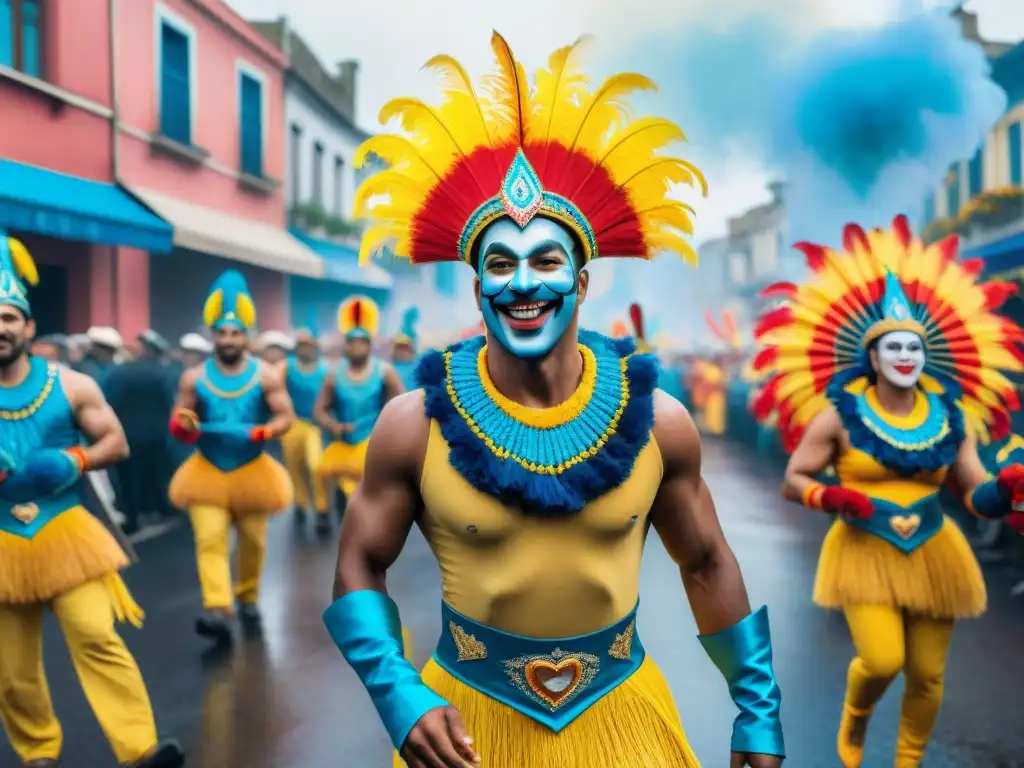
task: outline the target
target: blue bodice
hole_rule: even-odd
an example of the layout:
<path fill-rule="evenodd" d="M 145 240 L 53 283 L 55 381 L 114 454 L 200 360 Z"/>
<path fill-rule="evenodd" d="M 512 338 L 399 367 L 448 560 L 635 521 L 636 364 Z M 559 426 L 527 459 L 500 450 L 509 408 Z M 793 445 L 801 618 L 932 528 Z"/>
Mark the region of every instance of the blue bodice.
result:
<path fill-rule="evenodd" d="M 342 441 L 349 444 L 358 444 L 368 439 L 384 404 L 384 364 L 378 359 L 374 358 L 369 362 L 370 368 L 369 375 L 364 379 L 355 382 L 350 376 L 348 362 L 343 360 L 339 365 L 335 375 L 335 390 L 334 417 L 340 424 L 355 424 L 354 430 L 342 437 Z"/>
<path fill-rule="evenodd" d="M 260 363 L 252 358 L 240 373 L 230 376 L 221 371 L 214 360 L 206 360 L 196 384 L 197 410 L 201 426 L 200 438 L 197 445 L 199 451 L 212 465 L 225 472 L 233 471 L 258 458 L 264 451 L 264 444 L 250 441 L 248 436 L 253 427 L 265 424 L 270 415 L 264 398 Z"/>
<path fill-rule="evenodd" d="M 415 377 L 415 372 L 419 361 L 415 359 L 414 360 L 402 362 L 391 362 L 406 391 L 410 391 L 418 388 Z"/>
<path fill-rule="evenodd" d="M 61 385 L 58 367 L 34 356 L 30 361 L 29 375 L 17 386 L 0 388 L 0 447 L 14 465 L 18 465 L 34 452 L 41 450 L 65 450 L 80 444 L 82 439 L 75 420 L 73 409 Z M 30 539 L 49 522 L 61 513 L 80 503 L 80 491 L 77 483 L 57 494 L 26 504 L 4 498 L 4 486 L 0 482 L 0 531 Z"/>
<path fill-rule="evenodd" d="M 294 408 L 297 417 L 303 421 L 312 422 L 313 418 L 313 407 L 320 392 L 329 369 L 326 363 L 320 360 L 311 371 L 305 371 L 300 368 L 296 357 L 289 357 L 286 369 L 286 387 Z"/>

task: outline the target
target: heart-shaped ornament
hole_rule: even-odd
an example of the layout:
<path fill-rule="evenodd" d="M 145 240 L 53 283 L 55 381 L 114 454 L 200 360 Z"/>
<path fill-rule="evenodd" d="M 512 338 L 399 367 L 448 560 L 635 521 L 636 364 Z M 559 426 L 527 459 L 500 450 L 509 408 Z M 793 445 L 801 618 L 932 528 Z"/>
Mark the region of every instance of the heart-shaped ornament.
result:
<path fill-rule="evenodd" d="M 39 513 L 39 507 L 34 503 L 22 504 L 12 507 L 11 512 L 13 517 L 23 524 L 28 525 L 35 520 Z"/>
<path fill-rule="evenodd" d="M 583 664 L 576 658 L 570 657 L 556 663 L 543 659 L 534 659 L 527 663 L 525 670 L 525 678 L 531 690 L 554 709 L 570 696 L 579 684 L 583 673 Z"/>
<path fill-rule="evenodd" d="M 920 528 L 921 519 L 919 515 L 914 514 L 904 516 L 902 515 L 890 518 L 890 526 L 899 536 L 905 540 L 909 539 Z"/>

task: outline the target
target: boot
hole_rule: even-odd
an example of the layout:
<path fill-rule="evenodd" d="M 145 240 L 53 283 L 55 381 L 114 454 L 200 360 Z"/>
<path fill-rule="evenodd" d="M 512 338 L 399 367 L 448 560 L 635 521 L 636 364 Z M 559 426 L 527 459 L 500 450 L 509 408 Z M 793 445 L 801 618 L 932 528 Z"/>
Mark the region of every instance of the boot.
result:
<path fill-rule="evenodd" d="M 843 712 L 837 738 L 837 752 L 844 768 L 860 768 L 862 763 L 867 729 L 871 712 L 857 710 L 844 703 Z"/>
<path fill-rule="evenodd" d="M 257 625 L 261 623 L 261 614 L 256 603 L 252 602 L 248 603 L 239 603 L 238 608 L 238 615 L 241 622 L 247 625 Z"/>
<path fill-rule="evenodd" d="M 201 636 L 212 639 L 219 643 L 226 643 L 231 641 L 231 629 L 226 617 L 223 613 L 215 611 L 207 611 L 196 620 L 195 629 L 197 633 Z"/>
<path fill-rule="evenodd" d="M 142 759 L 125 768 L 181 768 L 185 763 L 185 756 L 181 748 L 176 741 L 169 740 L 159 743 L 155 749 Z"/>

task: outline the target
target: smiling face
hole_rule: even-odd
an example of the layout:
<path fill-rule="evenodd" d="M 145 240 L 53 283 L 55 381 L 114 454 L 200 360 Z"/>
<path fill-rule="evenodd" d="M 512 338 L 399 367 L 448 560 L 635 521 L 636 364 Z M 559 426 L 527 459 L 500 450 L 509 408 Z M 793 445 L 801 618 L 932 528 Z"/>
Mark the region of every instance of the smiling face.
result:
<path fill-rule="evenodd" d="M 35 326 L 33 321 L 26 318 L 25 314 L 18 308 L 8 305 L 0 305 L 0 367 L 6 367 L 16 362 L 25 354 L 35 333 Z"/>
<path fill-rule="evenodd" d="M 215 329 L 213 342 L 215 355 L 225 365 L 233 365 L 239 361 L 248 348 L 248 338 L 245 330 L 235 323 L 225 323 Z"/>
<path fill-rule="evenodd" d="M 485 325 L 493 338 L 514 356 L 525 359 L 538 359 L 547 356 L 572 324 L 585 291 L 586 282 L 577 266 L 576 247 L 573 237 L 560 225 L 550 220 L 537 217 L 521 228 L 510 219 L 502 219 L 489 226 L 481 236 L 478 265 L 478 298 Z"/>
<path fill-rule="evenodd" d="M 925 348 L 921 337 L 911 331 L 892 331 L 881 336 L 876 347 L 871 353 L 872 366 L 876 372 L 892 385 L 900 389 L 909 389 L 915 386 L 922 373 L 926 360 Z"/>

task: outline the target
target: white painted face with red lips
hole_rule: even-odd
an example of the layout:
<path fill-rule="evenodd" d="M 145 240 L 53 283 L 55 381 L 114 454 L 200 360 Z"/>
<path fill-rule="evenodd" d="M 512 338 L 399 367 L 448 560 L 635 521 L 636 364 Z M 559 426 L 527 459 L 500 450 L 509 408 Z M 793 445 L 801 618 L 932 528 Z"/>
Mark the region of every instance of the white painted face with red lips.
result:
<path fill-rule="evenodd" d="M 879 374 L 895 387 L 902 389 L 910 389 L 916 385 L 924 368 L 926 357 L 924 343 L 920 336 L 910 331 L 891 331 L 880 338 L 876 349 Z"/>

